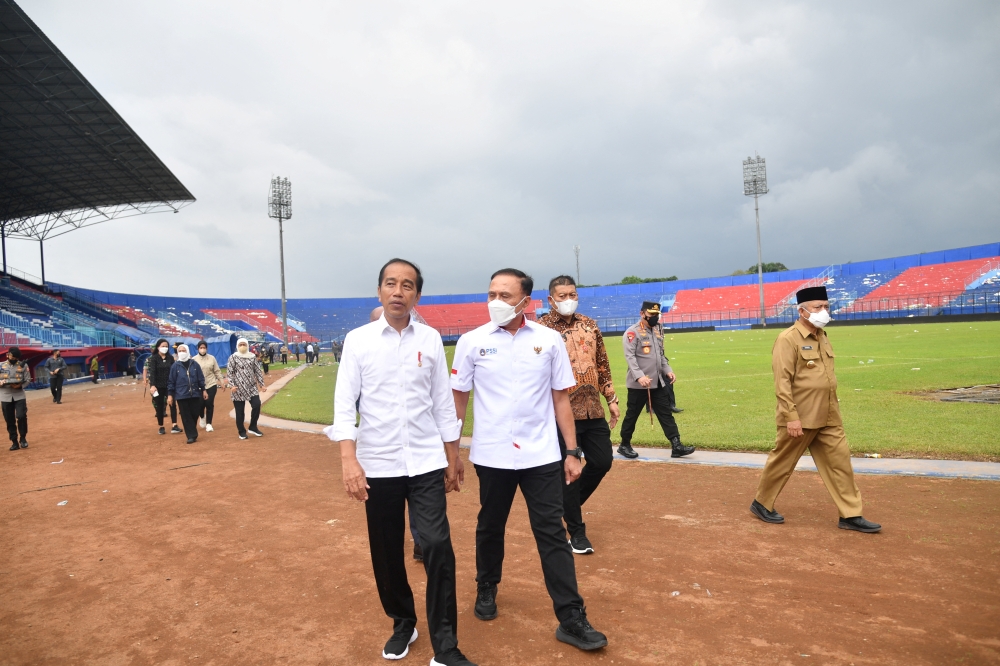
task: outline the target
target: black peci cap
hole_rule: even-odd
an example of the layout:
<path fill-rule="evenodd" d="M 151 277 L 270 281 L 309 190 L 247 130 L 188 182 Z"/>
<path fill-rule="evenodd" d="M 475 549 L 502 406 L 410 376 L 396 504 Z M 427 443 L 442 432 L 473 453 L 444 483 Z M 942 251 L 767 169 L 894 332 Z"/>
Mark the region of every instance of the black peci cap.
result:
<path fill-rule="evenodd" d="M 797 305 L 805 302 L 823 300 L 829 300 L 826 288 L 825 286 L 816 286 L 814 287 L 810 287 L 800 290 L 796 293 Z"/>
<path fill-rule="evenodd" d="M 16 359 L 21 359 L 22 354 L 18 346 L 13 346 L 8 349 L 8 353 Z"/>
<path fill-rule="evenodd" d="M 643 301 L 641 309 L 648 312 L 653 313 L 659 314 L 661 309 L 660 303 L 651 301 Z"/>

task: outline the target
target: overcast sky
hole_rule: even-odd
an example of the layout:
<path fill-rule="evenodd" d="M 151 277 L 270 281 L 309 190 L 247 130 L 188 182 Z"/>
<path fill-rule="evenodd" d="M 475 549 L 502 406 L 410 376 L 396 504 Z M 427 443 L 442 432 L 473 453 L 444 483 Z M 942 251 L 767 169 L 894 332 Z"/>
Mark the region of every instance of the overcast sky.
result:
<path fill-rule="evenodd" d="M 770 193 L 760 200 L 764 259 L 800 268 L 1000 241 L 1000 3 L 947 2 L 505 2 L 172 2 L 19 0 L 29 15 L 199 200 L 179 213 L 123 219 L 73 233 L 46 243 L 47 279 L 87 287 L 158 295 L 278 297 L 277 224 L 265 215 L 269 177 L 286 175 L 293 182 L 294 214 L 285 230 L 288 297 L 373 296 L 379 266 L 394 254 L 415 260 L 425 272 L 425 294 L 484 291 L 491 271 L 511 264 L 532 273 L 539 283 L 574 269 L 573 244 L 581 244 L 581 281 L 608 284 L 625 275 L 699 277 L 724 275 L 756 263 L 753 200 L 742 195 L 741 160 L 756 151 L 767 159 Z M 16 240 L 8 245 L 9 264 L 37 274 L 38 244 Z"/>

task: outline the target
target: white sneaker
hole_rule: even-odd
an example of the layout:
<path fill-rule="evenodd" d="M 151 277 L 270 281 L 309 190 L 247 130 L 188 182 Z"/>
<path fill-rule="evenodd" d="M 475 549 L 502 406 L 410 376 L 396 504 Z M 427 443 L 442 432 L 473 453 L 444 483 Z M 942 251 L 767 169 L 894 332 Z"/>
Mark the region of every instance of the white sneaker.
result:
<path fill-rule="evenodd" d="M 212 424 L 207 424 L 205 427 L 206 432 L 213 432 L 214 430 L 214 428 Z"/>
<path fill-rule="evenodd" d="M 200 417 L 198 422 L 200 428 L 205 429 L 206 427 L 206 418 L 204 417 Z"/>

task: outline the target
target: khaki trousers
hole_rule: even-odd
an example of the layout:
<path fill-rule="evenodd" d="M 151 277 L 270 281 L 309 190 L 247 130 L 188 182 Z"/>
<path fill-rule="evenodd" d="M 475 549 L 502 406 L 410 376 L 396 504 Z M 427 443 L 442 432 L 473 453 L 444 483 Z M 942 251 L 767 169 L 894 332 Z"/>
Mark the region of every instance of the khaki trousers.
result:
<path fill-rule="evenodd" d="M 778 426 L 775 447 L 769 455 L 758 485 L 756 500 L 769 510 L 774 510 L 774 502 L 787 482 L 804 451 L 809 448 L 818 471 L 842 518 L 862 516 L 862 503 L 860 491 L 855 482 L 849 448 L 843 426 L 837 425 L 816 429 L 804 429 L 802 438 L 790 438 L 784 426 Z"/>

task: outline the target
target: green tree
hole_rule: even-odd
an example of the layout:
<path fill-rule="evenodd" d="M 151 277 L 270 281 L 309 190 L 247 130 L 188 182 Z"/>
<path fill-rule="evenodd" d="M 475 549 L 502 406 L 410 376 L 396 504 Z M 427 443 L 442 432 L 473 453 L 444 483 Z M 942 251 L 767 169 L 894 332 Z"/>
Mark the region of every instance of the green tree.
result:
<path fill-rule="evenodd" d="M 675 274 L 674 276 L 649 278 L 641 278 L 637 276 L 625 276 L 620 282 L 614 284 L 620 284 L 624 285 L 629 284 L 638 284 L 660 282 L 676 281 L 678 278 Z M 607 286 L 613 286 L 612 284 Z"/>
<path fill-rule="evenodd" d="M 762 262 L 762 271 L 765 273 L 785 271 L 789 269 L 782 263 L 778 262 Z M 742 274 L 756 274 L 758 269 L 756 263 L 749 268 Z M 735 275 L 740 273 L 734 273 Z"/>

